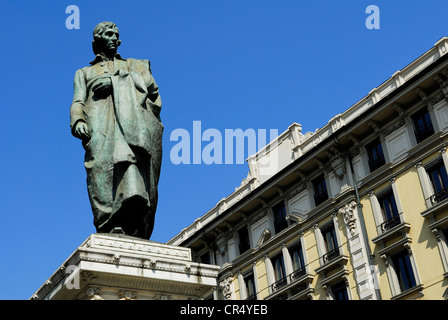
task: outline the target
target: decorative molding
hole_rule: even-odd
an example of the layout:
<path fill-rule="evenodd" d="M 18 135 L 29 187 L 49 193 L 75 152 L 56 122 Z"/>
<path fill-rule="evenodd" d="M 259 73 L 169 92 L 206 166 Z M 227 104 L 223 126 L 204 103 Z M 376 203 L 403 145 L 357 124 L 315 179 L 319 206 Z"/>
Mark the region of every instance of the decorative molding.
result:
<path fill-rule="evenodd" d="M 257 243 L 257 246 L 260 246 L 264 243 L 271 237 L 271 233 L 269 229 L 267 227 L 262 233 Z"/>
<path fill-rule="evenodd" d="M 319 159 L 315 158 L 313 160 L 314 164 L 315 164 L 320 168 L 318 169 L 323 170 L 324 168 L 323 164 L 322 163 Z"/>
<path fill-rule="evenodd" d="M 189 249 L 185 248 L 171 246 L 170 248 L 163 247 L 154 243 L 146 244 L 142 241 L 143 242 L 138 242 L 131 240 L 123 239 L 119 238 L 113 239 L 109 236 L 93 235 L 91 241 L 84 244 L 85 247 L 96 248 L 113 248 L 119 250 L 124 250 L 134 252 L 139 252 L 146 253 L 157 254 L 165 256 L 171 256 L 176 258 L 180 258 L 189 259 Z"/>
<path fill-rule="evenodd" d="M 436 228 L 432 229 L 431 230 L 431 231 L 434 235 L 438 243 L 440 243 L 442 240 L 439 230 Z"/>
<path fill-rule="evenodd" d="M 392 104 L 393 111 L 394 110 L 395 110 L 401 118 L 405 118 L 406 117 L 406 113 L 403 110 L 402 106 L 398 103 L 396 103 L 396 102 Z"/>
<path fill-rule="evenodd" d="M 400 120 L 398 122 L 384 130 L 384 135 L 387 136 L 391 134 L 407 124 L 405 119 L 404 118 L 400 118 Z"/>
<path fill-rule="evenodd" d="M 154 296 L 154 300 L 172 300 L 172 296 L 170 295 L 157 294 Z"/>
<path fill-rule="evenodd" d="M 405 247 L 409 254 L 411 256 L 413 253 L 412 249 L 411 244 L 410 242 L 406 242 L 402 245 Z"/>
<path fill-rule="evenodd" d="M 367 122 L 367 126 L 368 125 L 373 129 L 375 133 L 379 134 L 383 133 L 380 130 L 378 125 L 376 121 L 372 120 L 370 120 Z"/>
<path fill-rule="evenodd" d="M 357 204 L 355 201 L 351 201 L 351 202 L 347 204 L 343 207 L 339 209 L 339 213 L 341 213 L 343 217 L 344 221 L 348 227 L 352 236 L 355 235 L 356 231 L 356 222 L 355 211 Z"/>
<path fill-rule="evenodd" d="M 181 273 L 185 273 L 185 264 L 180 266 L 179 264 L 180 268 L 164 267 L 162 265 L 158 266 L 158 260 L 148 259 L 148 264 L 142 263 L 141 260 L 137 263 L 129 262 L 124 262 L 122 261 L 117 264 L 121 266 L 126 266 L 142 268 L 150 268 L 154 270 L 173 272 Z M 84 282 L 90 282 L 98 277 L 94 273 L 86 271 L 81 272 L 81 280 Z M 104 263 L 114 263 L 113 261 L 105 259 L 101 259 L 89 257 L 81 257 L 81 260 L 86 261 Z M 203 276 L 216 276 L 215 274 L 203 272 L 198 270 L 196 274 Z"/>
<path fill-rule="evenodd" d="M 384 263 L 387 269 L 389 266 L 389 262 L 388 258 L 386 254 L 383 254 L 380 256 Z"/>
<path fill-rule="evenodd" d="M 424 92 L 422 88 L 418 87 L 414 89 L 414 92 L 419 96 L 421 100 L 426 102 L 428 101 L 428 97 L 425 92 Z"/>
<path fill-rule="evenodd" d="M 322 285 L 322 287 L 324 290 L 327 297 L 328 298 L 332 297 L 331 296 L 331 293 L 329 288 L 328 285 L 324 284 L 326 285 Z"/>

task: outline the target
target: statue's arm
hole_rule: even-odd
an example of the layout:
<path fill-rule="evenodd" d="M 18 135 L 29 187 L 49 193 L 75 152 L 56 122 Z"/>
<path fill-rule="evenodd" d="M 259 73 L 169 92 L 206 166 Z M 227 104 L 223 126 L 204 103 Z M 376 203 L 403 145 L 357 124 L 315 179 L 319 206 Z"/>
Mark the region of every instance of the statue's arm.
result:
<path fill-rule="evenodd" d="M 81 138 L 76 132 L 77 125 L 81 122 L 86 126 L 86 120 L 84 116 L 83 108 L 85 104 L 87 97 L 87 91 L 86 82 L 85 78 L 84 73 L 80 68 L 75 74 L 74 85 L 74 94 L 72 103 L 70 109 L 70 125 L 72 134 L 76 137 Z"/>
<path fill-rule="evenodd" d="M 159 92 L 159 87 L 158 87 L 154 78 L 152 74 L 150 66 L 150 62 L 148 61 L 149 74 L 148 91 L 148 98 L 152 101 L 151 108 L 156 117 L 159 118 L 161 110 L 162 104 L 161 98 Z"/>

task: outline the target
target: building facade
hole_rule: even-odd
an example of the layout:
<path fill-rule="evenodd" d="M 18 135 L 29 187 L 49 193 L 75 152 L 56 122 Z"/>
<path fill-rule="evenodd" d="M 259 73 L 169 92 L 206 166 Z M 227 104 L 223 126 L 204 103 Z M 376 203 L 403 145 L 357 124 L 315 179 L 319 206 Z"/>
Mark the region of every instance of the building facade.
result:
<path fill-rule="evenodd" d="M 211 263 L 221 267 L 218 278 L 219 285 L 213 294 L 213 299 L 250 300 L 291 299 L 342 300 L 435 299 L 448 299 L 448 134 L 448 38 L 442 38 L 433 47 L 372 91 L 344 112 L 335 116 L 323 127 L 313 132 L 302 133 L 300 124 L 294 123 L 263 149 L 248 158 L 249 173 L 236 190 L 167 243 L 190 248 L 197 262 Z"/>

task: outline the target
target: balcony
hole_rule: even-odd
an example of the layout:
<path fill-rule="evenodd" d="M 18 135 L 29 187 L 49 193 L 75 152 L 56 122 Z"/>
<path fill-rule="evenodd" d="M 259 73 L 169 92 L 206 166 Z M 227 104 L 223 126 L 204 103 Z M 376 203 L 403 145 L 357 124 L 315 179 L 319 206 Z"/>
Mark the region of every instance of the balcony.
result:
<path fill-rule="evenodd" d="M 345 255 L 343 255 L 340 247 L 339 247 L 332 250 L 321 256 L 321 266 L 316 269 L 315 272 L 318 273 L 322 273 L 326 278 L 326 273 L 331 270 L 337 269 L 341 269 L 345 270 L 345 266 L 347 263 L 349 258 Z"/>
<path fill-rule="evenodd" d="M 404 213 L 399 213 L 399 214 L 388 219 L 383 222 L 379 225 L 377 227 L 378 236 L 372 239 L 372 243 L 376 244 L 382 241 L 389 240 L 394 237 L 398 237 L 401 238 L 409 233 L 411 225 L 404 221 Z"/>
<path fill-rule="evenodd" d="M 426 201 L 427 205 L 427 209 L 420 213 L 425 218 L 427 218 L 430 223 L 428 226 L 429 230 L 436 231 L 436 229 L 443 229 L 448 227 L 448 217 L 447 213 L 448 205 L 448 201 L 446 201 L 448 198 L 448 189 L 444 189 L 429 197 Z"/>
<path fill-rule="evenodd" d="M 313 276 L 307 272 L 305 267 L 303 267 L 294 271 L 285 277 L 277 281 L 271 285 L 271 294 L 265 299 L 269 300 L 284 299 L 289 299 L 294 297 L 294 299 L 301 298 L 306 298 L 308 293 L 312 291 L 310 287 L 311 281 L 312 283 Z"/>

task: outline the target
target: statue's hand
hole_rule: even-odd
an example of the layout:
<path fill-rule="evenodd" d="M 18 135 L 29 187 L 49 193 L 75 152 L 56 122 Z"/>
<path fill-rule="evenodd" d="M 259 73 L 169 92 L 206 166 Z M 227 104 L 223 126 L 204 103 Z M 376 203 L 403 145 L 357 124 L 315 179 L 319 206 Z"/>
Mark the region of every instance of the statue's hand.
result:
<path fill-rule="evenodd" d="M 111 79 L 108 77 L 97 80 L 95 83 L 92 87 L 94 94 L 100 97 L 103 97 L 108 95 L 110 91 L 112 84 Z"/>
<path fill-rule="evenodd" d="M 90 138 L 90 136 L 88 126 L 85 122 L 81 121 L 80 121 L 76 124 L 74 132 L 76 137 L 82 140 L 89 140 Z"/>

